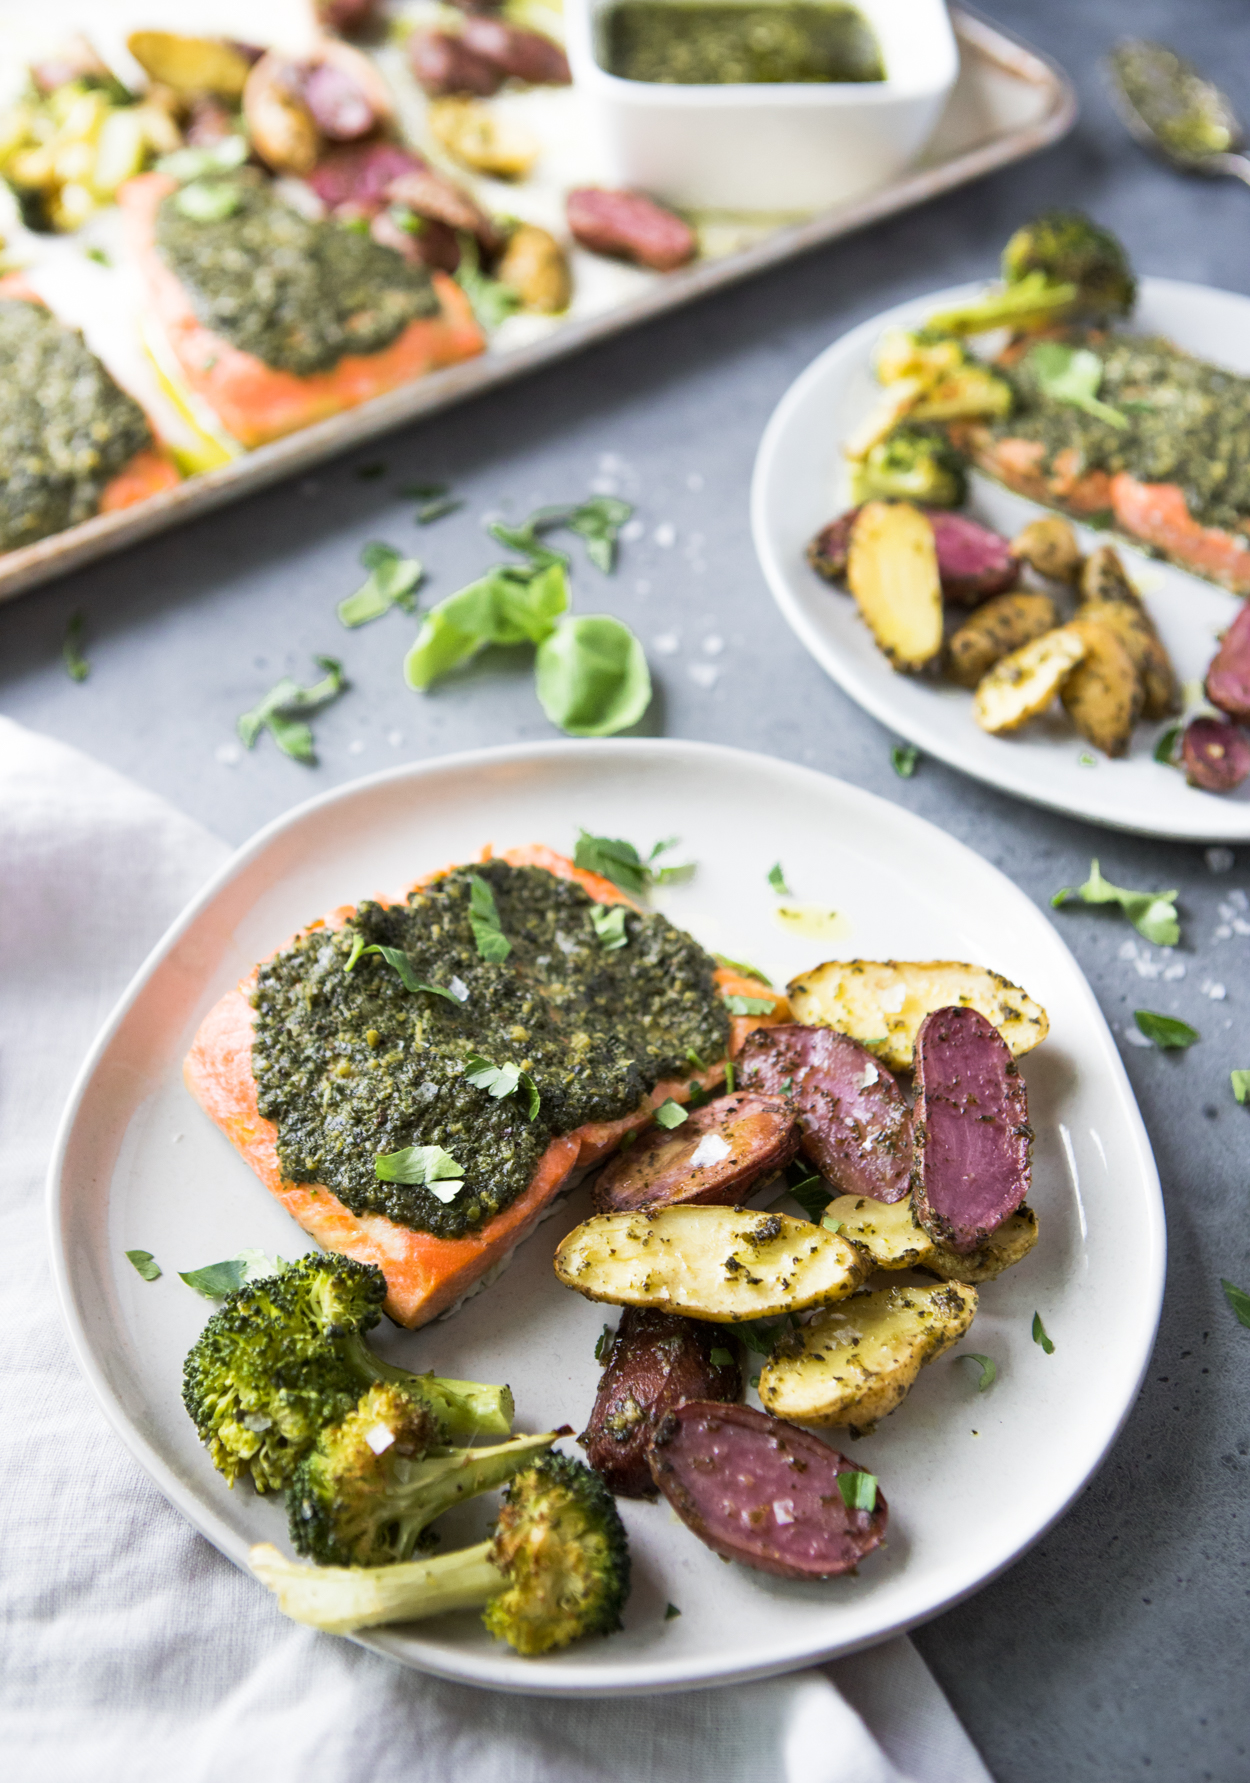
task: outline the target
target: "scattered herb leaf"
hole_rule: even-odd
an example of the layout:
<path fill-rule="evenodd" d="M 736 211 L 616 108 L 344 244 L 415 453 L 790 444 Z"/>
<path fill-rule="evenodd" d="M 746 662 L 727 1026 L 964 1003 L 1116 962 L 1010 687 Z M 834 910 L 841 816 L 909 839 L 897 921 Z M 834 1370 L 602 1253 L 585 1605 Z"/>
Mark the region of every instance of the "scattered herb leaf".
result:
<path fill-rule="evenodd" d="M 415 511 L 414 518 L 416 524 L 423 526 L 431 524 L 439 519 L 459 510 L 466 505 L 464 499 L 448 495 L 443 495 L 418 505 Z"/>
<path fill-rule="evenodd" d="M 463 1187 L 463 1167 L 439 1145 L 406 1147 L 394 1153 L 380 1155 L 374 1160 L 378 1180 L 424 1186 L 444 1204 L 450 1203 Z"/>
<path fill-rule="evenodd" d="M 693 863 L 672 867 L 656 868 L 654 864 L 660 855 L 676 845 L 678 838 L 669 838 L 656 843 L 645 860 L 633 844 L 624 840 L 592 835 L 581 828 L 575 848 L 574 861 L 577 868 L 599 874 L 628 894 L 637 897 L 642 895 L 652 886 L 688 879 L 696 871 Z"/>
<path fill-rule="evenodd" d="M 162 158 L 156 163 L 157 171 L 169 175 L 181 183 L 197 179 L 207 174 L 229 170 L 243 164 L 248 158 L 250 151 L 249 139 L 240 131 L 236 131 L 207 146 L 181 148 Z"/>
<path fill-rule="evenodd" d="M 1045 1354 L 1049 1355 L 1054 1353 L 1055 1345 L 1046 1332 L 1040 1314 L 1035 1311 L 1032 1324 L 1032 1337 L 1034 1342 L 1040 1346 Z"/>
<path fill-rule="evenodd" d="M 364 945 L 362 937 L 357 934 L 353 941 L 352 949 L 345 964 L 345 971 L 352 971 L 358 959 L 371 954 L 380 955 L 398 974 L 406 989 L 411 993 L 426 992 L 437 995 L 455 1004 L 463 1001 L 452 989 L 417 979 L 407 955 L 398 949 L 379 944 Z"/>
<path fill-rule="evenodd" d="M 356 467 L 355 474 L 359 480 L 376 480 L 385 476 L 387 468 L 384 462 L 374 461 Z"/>
<path fill-rule="evenodd" d="M 597 905 L 590 910 L 591 921 L 602 948 L 606 951 L 615 951 L 627 945 L 628 937 L 625 930 L 626 908 L 623 904 L 609 907 Z"/>
<path fill-rule="evenodd" d="M 736 1086 L 736 1077 L 734 1063 L 728 1059 L 725 1064 L 725 1088 L 727 1093 L 734 1093 Z"/>
<path fill-rule="evenodd" d="M 174 197 L 174 207 L 181 215 L 195 222 L 218 222 L 230 216 L 240 207 L 242 195 L 237 184 L 228 180 L 203 178 L 195 180 L 183 186 Z"/>
<path fill-rule="evenodd" d="M 760 1376 L 757 1372 L 749 1377 L 749 1383 L 752 1389 L 758 1390 L 760 1383 Z"/>
<path fill-rule="evenodd" d="M 800 1206 L 811 1221 L 818 1223 L 822 1220 L 830 1200 L 828 1186 L 822 1176 L 813 1172 L 794 1185 L 787 1188 L 787 1192 Z"/>
<path fill-rule="evenodd" d="M 540 536 L 552 530 L 561 529 L 571 531 L 584 540 L 590 561 L 605 574 L 613 573 L 619 531 L 634 512 L 630 504 L 614 496 L 598 495 L 576 505 L 552 506 L 538 509 L 517 527 L 495 523 L 489 529 L 493 535 L 512 548 L 527 551 L 541 549 Z"/>
<path fill-rule="evenodd" d="M 459 263 L 453 276 L 467 297 L 479 326 L 490 333 L 519 308 L 521 300 L 516 291 L 499 281 L 491 278 L 482 271 L 477 243 L 472 234 L 457 232 L 460 251 Z"/>
<path fill-rule="evenodd" d="M 731 1351 L 719 1346 L 711 1348 L 709 1359 L 713 1366 L 731 1366 L 735 1359 Z"/>
<path fill-rule="evenodd" d="M 844 1222 L 825 1215 L 819 1222 L 822 1228 L 832 1234 L 835 1235 L 843 1229 Z"/>
<path fill-rule="evenodd" d="M 544 565 L 503 565 L 488 570 L 485 575 L 430 608 L 404 664 L 405 679 L 410 687 L 420 692 L 489 645 L 540 644 L 552 632 L 560 615 L 568 610 L 569 594 L 563 565 L 557 562 Z"/>
<path fill-rule="evenodd" d="M 570 735 L 587 737 L 614 735 L 640 721 L 651 703 L 652 686 L 648 664 L 641 643 L 623 622 L 609 615 L 582 615 L 565 619 L 538 646 L 535 664 L 537 697 L 549 720 Z"/>
<path fill-rule="evenodd" d="M 732 959 L 717 952 L 714 956 L 719 964 L 743 976 L 757 980 L 770 988 L 772 987 L 772 981 L 763 971 L 747 962 Z"/>
<path fill-rule="evenodd" d="M 603 1362 L 613 1346 L 615 1334 L 612 1328 L 605 1324 L 595 1344 L 594 1355 L 597 1361 Z"/>
<path fill-rule="evenodd" d="M 361 551 L 360 562 L 369 572 L 368 579 L 356 592 L 337 604 L 337 616 L 345 627 L 352 629 L 384 615 L 397 605 L 406 612 L 415 612 L 415 592 L 424 574 L 420 560 L 405 557 L 396 549 L 384 543 L 376 542 L 368 545 Z"/>
<path fill-rule="evenodd" d="M 125 1251 L 125 1254 L 143 1280 L 151 1282 L 161 1278 L 162 1272 L 151 1252 L 139 1249 Z"/>
<path fill-rule="evenodd" d="M 867 1472 L 843 1470 L 837 1476 L 839 1490 L 847 1509 L 871 1512 L 876 1508 L 878 1489 L 878 1478 Z"/>
<path fill-rule="evenodd" d="M 1243 1326 L 1250 1328 L 1250 1294 L 1239 1288 L 1229 1280 L 1221 1278 L 1221 1285 L 1230 1308 Z"/>
<path fill-rule="evenodd" d="M 502 962 L 512 951 L 511 944 L 503 933 L 493 892 L 487 881 L 475 874 L 470 876 L 470 920 L 479 956 L 491 962 Z"/>
<path fill-rule="evenodd" d="M 1134 1011 L 1134 1018 L 1137 1028 L 1160 1049 L 1185 1049 L 1200 1040 L 1200 1034 L 1188 1024 L 1176 1018 L 1145 1010 Z"/>
<path fill-rule="evenodd" d="M 1094 767 L 1098 766 L 1096 757 L 1092 754 L 1088 752 L 1082 752 L 1078 758 L 1078 765 L 1086 767 Z"/>
<path fill-rule="evenodd" d="M 1177 723 L 1166 728 L 1157 739 L 1153 752 L 1154 761 L 1163 765 L 1176 765 L 1179 758 L 1179 746 L 1184 728 L 1183 724 Z"/>
<path fill-rule="evenodd" d="M 263 730 L 268 729 L 282 752 L 306 764 L 314 764 L 316 759 L 311 728 L 297 714 L 310 713 L 324 706 L 340 694 L 347 684 L 340 662 L 330 657 L 318 656 L 314 659 L 324 672 L 323 679 L 308 688 L 301 688 L 291 677 L 284 677 L 251 711 L 240 716 L 235 729 L 247 749 L 252 749 Z"/>
<path fill-rule="evenodd" d="M 430 501 L 447 495 L 450 491 L 450 485 L 442 482 L 426 482 L 404 485 L 399 492 L 404 498 L 416 501 Z"/>
<path fill-rule="evenodd" d="M 1051 906 L 1057 908 L 1075 898 L 1089 904 L 1118 904 L 1135 928 L 1149 941 L 1161 946 L 1174 946 L 1179 942 L 1180 931 L 1175 904 L 1177 890 L 1158 892 L 1137 892 L 1113 885 L 1102 876 L 1097 858 L 1091 861 L 1090 876 L 1082 887 L 1063 887 L 1051 897 Z"/>
<path fill-rule="evenodd" d="M 110 267 L 112 262 L 108 254 L 101 247 L 89 247 L 86 251 L 86 258 L 104 267 Z"/>
<path fill-rule="evenodd" d="M 918 748 L 912 744 L 896 745 L 891 752 L 891 760 L 894 771 L 898 777 L 906 779 L 913 777 L 920 755 Z"/>
<path fill-rule="evenodd" d="M 794 1327 L 795 1321 L 789 1314 L 774 1320 L 752 1320 L 734 1324 L 735 1335 L 743 1341 L 749 1350 L 766 1357 L 772 1356 L 778 1338 Z M 754 1378 L 752 1384 L 758 1386 L 758 1378 Z"/>
<path fill-rule="evenodd" d="M 1119 429 L 1129 426 L 1127 418 L 1118 410 L 1098 400 L 1097 393 L 1102 380 L 1103 364 L 1097 353 L 1088 348 L 1077 348 L 1056 342 L 1040 342 L 1031 349 L 1028 360 L 1042 394 L 1052 400 L 1071 405 Z"/>
<path fill-rule="evenodd" d="M 493 1099 L 503 1100 L 520 1092 L 525 1102 L 527 1120 L 532 1122 L 539 1112 L 540 1099 L 536 1084 L 530 1075 L 512 1061 L 498 1067 L 479 1055 L 473 1054 L 465 1061 L 465 1076 L 471 1084 L 488 1092 Z"/>
<path fill-rule="evenodd" d="M 664 1620 L 669 1620 L 680 1617 L 682 1613 L 678 1607 L 670 1602 L 665 1605 Z"/>
<path fill-rule="evenodd" d="M 697 1071 L 706 1072 L 709 1068 L 699 1053 L 692 1047 L 687 1047 L 686 1059 Z"/>
<path fill-rule="evenodd" d="M 654 1111 L 655 1123 L 670 1130 L 684 1123 L 688 1118 L 687 1110 L 670 1097 Z"/>
<path fill-rule="evenodd" d="M 969 1360 L 979 1365 L 980 1373 L 978 1384 L 978 1392 L 985 1392 L 995 1381 L 997 1372 L 996 1363 L 986 1355 L 970 1352 L 964 1352 L 955 1359 L 959 1361 Z"/>
<path fill-rule="evenodd" d="M 1239 1104 L 1245 1104 L 1250 1096 L 1250 1070 L 1241 1070 L 1235 1069 L 1230 1072 L 1230 1081 L 1234 1096 Z"/>
<path fill-rule="evenodd" d="M 204 1297 L 211 1300 L 221 1300 L 248 1283 L 268 1278 L 282 1271 L 286 1266 L 281 1258 L 270 1258 L 264 1252 L 254 1249 L 245 1249 L 233 1258 L 192 1271 L 179 1273 L 181 1280 Z"/>
<path fill-rule="evenodd" d="M 83 651 L 85 623 L 82 613 L 76 612 L 67 620 L 62 648 L 62 655 L 66 670 L 72 680 L 77 683 L 83 682 L 90 676 L 91 666 Z"/>
<path fill-rule="evenodd" d="M 776 1000 L 732 994 L 724 997 L 723 1001 L 728 1012 L 732 1015 L 739 1016 L 772 1014 L 776 1007 Z"/>
<path fill-rule="evenodd" d="M 795 896 L 788 885 L 780 862 L 776 862 L 770 870 L 767 876 L 769 885 L 778 895 L 789 896 Z"/>

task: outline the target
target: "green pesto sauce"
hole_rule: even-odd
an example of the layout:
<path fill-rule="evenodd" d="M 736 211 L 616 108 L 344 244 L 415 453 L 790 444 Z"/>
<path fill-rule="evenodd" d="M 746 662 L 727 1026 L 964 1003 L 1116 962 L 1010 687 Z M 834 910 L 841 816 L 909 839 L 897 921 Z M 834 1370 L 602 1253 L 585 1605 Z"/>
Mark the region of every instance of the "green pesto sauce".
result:
<path fill-rule="evenodd" d="M 1175 483 L 1183 490 L 1190 513 L 1201 524 L 1244 531 L 1250 523 L 1250 379 L 1192 357 L 1159 337 L 1095 333 L 1078 340 L 1098 353 L 1104 365 L 1097 398 L 1120 412 L 1129 425 L 1121 429 L 1067 404 L 1040 396 L 1027 357 L 1010 373 L 1019 399 L 1012 416 L 993 425 L 995 435 L 1042 441 L 1048 468 L 1057 454 L 1075 445 L 1081 454 L 1082 470 L 1126 471 L 1144 483 Z"/>
<path fill-rule="evenodd" d="M 543 871 L 495 862 L 455 870 L 397 907 L 362 904 L 344 931 L 313 930 L 261 968 L 256 992 L 253 1061 L 260 1112 L 278 1126 L 278 1154 L 286 1177 L 326 1185 L 356 1214 L 379 1213 L 404 1226 L 452 1238 L 470 1232 L 525 1191 L 549 1142 L 587 1122 L 615 1119 L 633 1111 L 659 1080 L 692 1070 L 690 1053 L 710 1062 L 726 1054 L 730 1022 L 714 983 L 715 961 L 659 914 L 627 914 L 625 948 L 604 950 L 591 924 L 592 901 L 580 887 Z M 412 1145 L 441 1145 L 464 1169 L 465 1188 L 446 1206 L 424 1187 L 377 1181 L 375 1158 Z M 464 1079 L 465 1060 L 475 1053 L 498 1065 L 514 1062 L 532 1076 L 542 1101 L 537 1119 L 526 1121 L 523 1095 L 496 1100 Z M 468 917 L 472 873 L 489 881 L 512 952 L 503 963 L 479 957 Z M 378 955 L 361 956 L 349 975 L 343 967 L 355 936 L 405 951 L 419 980 L 449 987 L 456 978 L 469 993 L 463 1003 L 404 989 L 397 972 Z"/>
<path fill-rule="evenodd" d="M 160 205 L 156 233 L 157 249 L 181 282 L 200 321 L 238 348 L 257 357 L 270 367 L 303 376 L 332 369 L 347 354 L 368 354 L 388 347 L 413 320 L 437 313 L 439 305 L 426 268 L 408 264 L 399 254 L 336 222 L 310 220 L 282 202 L 265 182 L 246 169 L 231 181 L 239 200 L 230 215 L 203 222 L 182 214 L 173 193 Z"/>
<path fill-rule="evenodd" d="M 855 7 L 845 4 L 822 4 L 807 0 L 779 0 L 762 6 L 714 0 L 621 0 L 608 11 L 604 25 L 605 66 L 611 74 L 630 80 L 671 84 L 877 82 L 886 78 L 879 47 L 870 26 Z"/>
<path fill-rule="evenodd" d="M 1145 123 L 1173 154 L 1187 160 L 1199 160 L 1212 155 L 1227 152 L 1236 146 L 1237 129 L 1224 96 L 1181 57 L 1157 44 L 1128 42 L 1112 53 L 1111 61 L 1125 95 Z"/>
<path fill-rule="evenodd" d="M 18 299 L 0 299 L 0 544 L 0 550 L 16 549 L 95 515 L 105 485 L 142 449 L 151 444 L 151 433 L 141 407 L 120 389 L 77 332 L 65 327 L 42 305 Z"/>

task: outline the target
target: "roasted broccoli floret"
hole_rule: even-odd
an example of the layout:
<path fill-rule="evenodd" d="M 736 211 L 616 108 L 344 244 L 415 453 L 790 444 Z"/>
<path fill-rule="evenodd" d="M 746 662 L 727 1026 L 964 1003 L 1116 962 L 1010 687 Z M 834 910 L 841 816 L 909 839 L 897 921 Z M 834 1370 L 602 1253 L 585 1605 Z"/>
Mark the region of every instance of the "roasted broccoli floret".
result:
<path fill-rule="evenodd" d="M 342 1421 L 373 1382 L 394 1381 L 430 1408 L 450 1438 L 509 1434 L 514 1406 L 509 1388 L 416 1375 L 383 1361 L 366 1346 L 362 1334 L 377 1324 L 387 1287 L 381 1270 L 335 1253 L 310 1253 L 274 1275 L 236 1289 L 210 1319 L 184 1362 L 183 1402 L 218 1468 L 230 1484 L 249 1471 L 258 1492 L 286 1487 L 297 1464 L 326 1426 Z"/>
<path fill-rule="evenodd" d="M 977 333 L 1003 326 L 1026 332 L 1080 320 L 1095 321 L 1129 314 L 1136 298 L 1136 281 L 1123 248 L 1115 236 L 1079 212 L 1049 212 L 1013 234 L 1002 257 L 1004 287 L 968 304 L 929 317 L 927 327 L 933 331 L 957 334 Z"/>
<path fill-rule="evenodd" d="M 288 1561 L 268 1543 L 251 1549 L 251 1570 L 278 1596 L 281 1609 L 292 1619 L 330 1632 L 345 1633 L 367 1626 L 420 1619 L 446 1611 L 483 1607 L 487 1629 L 526 1656 L 561 1648 L 584 1636 L 616 1631 L 629 1587 L 630 1564 L 626 1535 L 611 1495 L 598 1475 L 571 1457 L 550 1453 L 514 1477 L 505 1494 L 493 1540 L 428 1560 L 379 1567 L 319 1568 Z"/>
<path fill-rule="evenodd" d="M 406 1389 L 388 1382 L 370 1387 L 346 1418 L 322 1431 L 311 1451 L 299 1462 L 287 1492 L 290 1535 L 296 1550 L 324 1565 L 382 1565 L 410 1560 L 429 1524 L 453 1505 L 502 1485 L 555 1441 L 560 1432 L 518 1438 L 500 1445 L 478 1448 L 445 1447 L 441 1425 L 427 1404 L 413 1398 Z"/>
<path fill-rule="evenodd" d="M 939 335 L 929 330 L 890 329 L 881 338 L 874 356 L 874 370 L 887 391 L 887 402 L 874 412 L 886 424 L 870 438 L 867 428 L 859 430 L 863 451 L 848 451 L 848 456 L 862 457 L 902 419 L 919 422 L 1002 417 L 1010 413 L 1015 395 L 1008 380 L 968 353 L 961 341 L 950 335 Z M 907 392 L 906 404 L 889 412 L 888 397 L 898 392 Z"/>
<path fill-rule="evenodd" d="M 872 448 L 863 460 L 852 468 L 852 500 L 858 504 L 872 499 L 904 499 L 939 507 L 960 506 L 966 494 L 966 476 L 961 460 L 944 436 L 938 432 L 904 424 Z"/>

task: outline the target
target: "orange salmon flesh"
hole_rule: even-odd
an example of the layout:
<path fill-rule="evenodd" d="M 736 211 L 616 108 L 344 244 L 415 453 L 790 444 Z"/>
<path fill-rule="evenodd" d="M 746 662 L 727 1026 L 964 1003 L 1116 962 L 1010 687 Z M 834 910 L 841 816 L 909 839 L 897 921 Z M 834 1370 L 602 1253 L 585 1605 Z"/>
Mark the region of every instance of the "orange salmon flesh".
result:
<path fill-rule="evenodd" d="M 356 1216 L 324 1185 L 297 1184 L 283 1178 L 277 1152 L 278 1127 L 260 1115 L 252 1067 L 254 971 L 216 1004 L 201 1024 L 183 1067 L 186 1086 L 264 1184 L 305 1231 L 325 1248 L 380 1267 L 387 1281 L 386 1312 L 407 1328 L 421 1327 L 455 1304 L 534 1230 L 544 1210 L 574 1176 L 604 1159 L 626 1134 L 648 1125 L 653 1110 L 666 1100 L 688 1101 L 691 1081 L 710 1089 L 724 1078 L 724 1063 L 658 1084 L 634 1113 L 612 1122 L 588 1124 L 550 1142 L 526 1191 L 479 1230 L 464 1238 L 448 1239 L 408 1228 L 379 1215 Z M 499 858 L 516 867 L 533 866 L 578 883 L 598 904 L 636 906 L 615 885 L 540 844 L 505 851 Z M 736 1055 L 752 1029 L 792 1019 L 786 999 L 755 980 L 720 967 L 715 979 L 724 994 L 770 997 L 775 1005 L 769 1016 L 731 1017 L 730 1055 Z M 353 906 L 342 906 L 309 928 L 342 928 L 355 912 Z M 433 873 L 413 890 L 442 875 Z"/>

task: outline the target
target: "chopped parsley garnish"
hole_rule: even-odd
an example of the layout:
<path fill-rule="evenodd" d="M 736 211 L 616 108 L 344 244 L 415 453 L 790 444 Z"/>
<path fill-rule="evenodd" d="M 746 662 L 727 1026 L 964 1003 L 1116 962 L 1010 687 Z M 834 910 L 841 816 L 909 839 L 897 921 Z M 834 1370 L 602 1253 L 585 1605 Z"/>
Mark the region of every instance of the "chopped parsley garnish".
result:
<path fill-rule="evenodd" d="M 513 549 L 529 551 L 539 546 L 540 536 L 555 529 L 569 530 L 583 539 L 591 562 L 605 574 L 612 574 L 619 531 L 633 512 L 631 505 L 613 496 L 597 495 L 577 505 L 562 505 L 539 508 L 517 527 L 496 522 L 490 528 L 491 534 Z"/>
<path fill-rule="evenodd" d="M 1158 892 L 1137 892 L 1113 885 L 1101 875 L 1098 859 L 1091 860 L 1090 877 L 1081 887 L 1063 887 L 1051 897 L 1051 906 L 1057 908 L 1075 898 L 1089 904 L 1118 904 L 1133 925 L 1148 941 L 1161 946 L 1175 946 L 1181 937 L 1175 906 L 1178 890 Z"/>
<path fill-rule="evenodd" d="M 769 885 L 778 895 L 787 896 L 794 896 L 793 892 L 787 883 L 781 863 L 777 861 L 769 871 L 767 876 Z"/>
<path fill-rule="evenodd" d="M 596 906 L 590 912 L 591 921 L 601 945 L 607 951 L 614 951 L 627 945 L 628 938 L 625 929 L 626 909 L 622 904 L 610 907 Z"/>
<path fill-rule="evenodd" d="M 139 1249 L 126 1250 L 125 1254 L 143 1280 L 154 1281 L 162 1277 L 162 1272 L 152 1253 Z"/>
<path fill-rule="evenodd" d="M 464 1000 L 452 989 L 417 979 L 407 955 L 399 949 L 380 944 L 365 945 L 361 936 L 357 934 L 353 939 L 352 947 L 344 967 L 344 971 L 351 972 L 360 958 L 370 954 L 379 955 L 396 971 L 407 990 L 414 994 L 422 991 L 437 995 L 457 1004 Z"/>
<path fill-rule="evenodd" d="M 996 1363 L 988 1356 L 972 1352 L 964 1352 L 954 1360 L 971 1360 L 979 1366 L 980 1372 L 978 1383 L 978 1392 L 985 1392 L 995 1381 L 997 1372 Z M 1053 1344 L 1049 1347 L 1053 1350 Z M 1035 1335 L 1037 1327 L 1035 1324 Z"/>
<path fill-rule="evenodd" d="M 476 1087 L 487 1091 L 494 1100 L 502 1100 L 520 1092 L 526 1108 L 526 1119 L 532 1122 L 539 1112 L 540 1100 L 538 1089 L 530 1075 L 512 1061 L 499 1067 L 479 1055 L 473 1054 L 465 1061 L 465 1075 L 468 1081 Z"/>
<path fill-rule="evenodd" d="M 262 1251 L 248 1248 L 241 1251 L 236 1257 L 189 1272 L 179 1272 L 181 1280 L 205 1298 L 216 1301 L 223 1299 L 247 1283 L 265 1279 L 278 1273 L 287 1266 L 281 1258 L 270 1258 Z"/>
<path fill-rule="evenodd" d="M 1221 1285 L 1230 1308 L 1243 1326 L 1250 1328 L 1250 1294 L 1239 1288 L 1229 1280 L 1221 1278 Z"/>
<path fill-rule="evenodd" d="M 578 868 L 599 874 L 630 895 L 640 897 L 652 886 L 680 881 L 690 877 L 696 871 L 693 863 L 677 866 L 655 867 L 658 857 L 675 846 L 679 838 L 673 837 L 657 842 L 645 860 L 633 844 L 625 840 L 593 835 L 581 828 L 574 852 L 574 863 Z"/>
<path fill-rule="evenodd" d="M 500 962 L 506 959 L 512 951 L 511 944 L 502 932 L 496 902 L 491 887 L 480 875 L 475 874 L 470 877 L 470 910 L 469 919 L 479 956 L 489 961 Z"/>
<path fill-rule="evenodd" d="M 710 1350 L 710 1360 L 713 1366 L 723 1367 L 733 1365 L 735 1358 L 729 1350 L 717 1345 Z"/>
<path fill-rule="evenodd" d="M 772 987 L 772 982 L 768 975 L 750 963 L 733 959 L 717 952 L 714 956 L 719 964 L 743 976 L 757 980 L 770 988 Z"/>
<path fill-rule="evenodd" d="M 1250 1070 L 1241 1070 L 1235 1069 L 1230 1072 L 1230 1081 L 1234 1096 L 1239 1104 L 1245 1104 L 1250 1096 Z"/>
<path fill-rule="evenodd" d="M 669 1130 L 676 1128 L 689 1118 L 687 1110 L 670 1097 L 654 1111 L 654 1119 L 657 1124 Z"/>
<path fill-rule="evenodd" d="M 67 621 L 62 648 L 62 655 L 67 673 L 74 682 L 81 683 L 89 677 L 92 667 L 83 652 L 85 622 L 82 613 L 76 611 Z"/>
<path fill-rule="evenodd" d="M 112 262 L 108 254 L 101 247 L 91 247 L 86 250 L 86 258 L 104 267 L 110 267 Z"/>
<path fill-rule="evenodd" d="M 1188 1024 L 1178 1019 L 1147 1010 L 1134 1011 L 1134 1019 L 1138 1030 L 1160 1049 L 1185 1049 L 1200 1040 L 1200 1034 Z"/>
<path fill-rule="evenodd" d="M 844 1222 L 826 1215 L 821 1218 L 820 1223 L 823 1230 L 835 1235 L 843 1229 Z"/>
<path fill-rule="evenodd" d="M 878 1491 L 878 1477 L 866 1472 L 843 1470 L 837 1476 L 839 1490 L 847 1509 L 872 1512 L 876 1506 Z"/>
<path fill-rule="evenodd" d="M 615 1336 L 613 1329 L 605 1324 L 595 1344 L 594 1355 L 596 1360 L 602 1362 L 611 1350 Z"/>
<path fill-rule="evenodd" d="M 682 1613 L 678 1607 L 670 1602 L 665 1605 L 664 1620 L 669 1620 L 680 1617 Z"/>
<path fill-rule="evenodd" d="M 365 546 L 360 555 L 362 566 L 370 572 L 366 581 L 357 591 L 339 603 L 336 610 L 339 620 L 345 627 L 352 629 L 384 615 L 396 605 L 409 614 L 415 611 L 414 595 L 424 573 L 420 560 L 405 557 L 395 548 L 382 542 L 374 542 Z"/>
<path fill-rule="evenodd" d="M 920 752 L 916 746 L 909 744 L 894 746 L 891 752 L 891 760 L 894 772 L 898 777 L 906 779 L 913 777 L 920 757 Z"/>
<path fill-rule="evenodd" d="M 382 1181 L 424 1186 L 439 1200 L 445 1204 L 450 1203 L 463 1187 L 463 1167 L 439 1144 L 410 1146 L 393 1153 L 380 1155 L 375 1160 L 376 1176 Z"/>
<path fill-rule="evenodd" d="M 731 1015 L 742 1016 L 771 1014 L 776 1008 L 776 1000 L 731 994 L 724 997 L 725 1007 Z"/>
<path fill-rule="evenodd" d="M 1050 1355 L 1054 1353 L 1055 1345 L 1048 1335 L 1043 1324 L 1040 1313 L 1035 1312 L 1032 1323 L 1032 1337 L 1034 1342 L 1040 1346 L 1045 1354 Z"/>
<path fill-rule="evenodd" d="M 315 764 L 316 758 L 311 727 L 298 715 L 315 712 L 337 697 L 347 685 L 341 662 L 330 657 L 318 656 L 314 659 L 324 672 L 323 679 L 308 688 L 301 688 L 291 677 L 283 677 L 251 711 L 240 716 L 236 727 L 239 737 L 248 749 L 253 748 L 261 733 L 267 729 L 282 752 L 307 765 Z"/>

